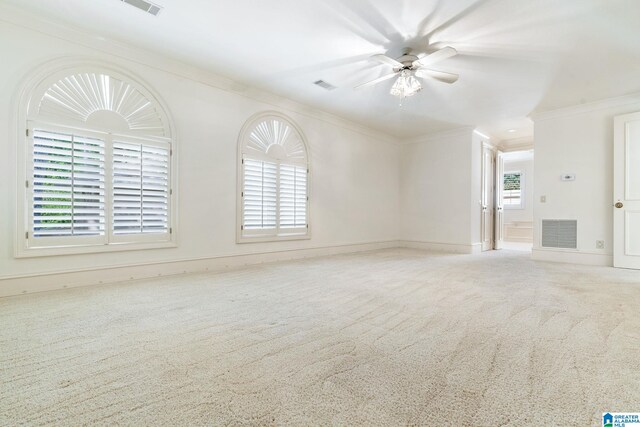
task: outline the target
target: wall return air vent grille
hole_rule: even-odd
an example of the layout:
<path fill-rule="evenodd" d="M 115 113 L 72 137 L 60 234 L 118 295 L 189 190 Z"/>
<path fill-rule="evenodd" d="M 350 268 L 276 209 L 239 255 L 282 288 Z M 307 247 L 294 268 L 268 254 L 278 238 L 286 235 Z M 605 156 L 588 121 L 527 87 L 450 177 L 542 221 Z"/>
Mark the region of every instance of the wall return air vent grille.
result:
<path fill-rule="evenodd" d="M 541 247 L 557 248 L 577 249 L 577 220 L 542 220 L 542 230 Z"/>
<path fill-rule="evenodd" d="M 326 90 L 330 91 L 336 89 L 336 86 L 331 85 L 331 84 L 326 82 L 322 80 L 318 80 L 314 82 L 314 84 Z"/>
<path fill-rule="evenodd" d="M 159 6 L 144 0 L 119 0 L 124 3 L 128 4 L 137 8 L 152 15 L 157 16 L 162 8 Z"/>

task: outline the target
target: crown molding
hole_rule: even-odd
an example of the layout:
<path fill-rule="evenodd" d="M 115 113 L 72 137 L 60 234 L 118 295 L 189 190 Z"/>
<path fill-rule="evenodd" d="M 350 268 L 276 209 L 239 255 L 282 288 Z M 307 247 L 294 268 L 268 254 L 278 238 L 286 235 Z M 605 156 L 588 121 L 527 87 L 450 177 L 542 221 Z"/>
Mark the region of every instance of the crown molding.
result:
<path fill-rule="evenodd" d="M 91 49 L 96 57 L 101 53 L 162 71 L 246 98 L 264 103 L 288 113 L 302 115 L 329 123 L 361 134 L 375 139 L 382 142 L 398 145 L 399 138 L 380 130 L 352 121 L 310 105 L 298 102 L 262 89 L 238 82 L 209 70 L 157 53 L 129 45 L 125 43 L 110 39 L 106 39 L 76 27 L 70 27 L 37 15 L 30 14 L 17 7 L 0 3 L 0 22 L 19 27 Z"/>
<path fill-rule="evenodd" d="M 640 104 L 640 92 L 636 92 L 630 94 L 598 100 L 587 103 L 570 106 L 546 111 L 534 112 L 528 116 L 535 122 L 537 122 L 545 120 L 582 114 L 603 109 L 619 107 L 632 104 Z"/>
<path fill-rule="evenodd" d="M 493 139 L 495 142 L 495 138 L 489 133 L 485 131 L 479 130 L 478 128 L 474 128 L 473 130 L 473 134 L 483 139 L 485 143 L 487 143 Z M 490 143 L 494 145 L 496 144 L 494 143 Z"/>
<path fill-rule="evenodd" d="M 459 136 L 472 135 L 475 128 L 474 126 L 465 126 L 456 128 L 445 130 L 438 132 L 430 133 L 414 137 L 403 139 L 400 140 L 400 144 L 405 145 L 420 143 L 425 143 L 437 141 L 442 139 L 454 137 Z"/>

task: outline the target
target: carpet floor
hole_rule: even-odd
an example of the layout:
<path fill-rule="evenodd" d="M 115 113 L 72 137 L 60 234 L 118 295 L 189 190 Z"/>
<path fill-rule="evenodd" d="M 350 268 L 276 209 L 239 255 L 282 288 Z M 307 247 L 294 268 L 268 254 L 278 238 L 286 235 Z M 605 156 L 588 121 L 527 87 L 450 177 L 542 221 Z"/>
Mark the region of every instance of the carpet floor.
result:
<path fill-rule="evenodd" d="M 497 251 L 480 255 L 445 255 L 405 249 L 379 251 L 260 265 L 218 273 L 194 274 L 67 290 L 0 299 L 0 425 L 329 425 L 600 426 L 603 411 L 640 411 L 640 272 L 609 268 L 533 262 L 525 252 Z"/>

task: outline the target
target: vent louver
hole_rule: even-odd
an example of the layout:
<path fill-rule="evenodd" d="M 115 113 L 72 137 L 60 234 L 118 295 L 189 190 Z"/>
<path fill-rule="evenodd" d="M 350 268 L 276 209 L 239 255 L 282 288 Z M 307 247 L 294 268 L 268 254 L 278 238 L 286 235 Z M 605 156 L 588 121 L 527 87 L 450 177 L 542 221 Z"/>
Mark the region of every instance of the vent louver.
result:
<path fill-rule="evenodd" d="M 326 90 L 330 91 L 336 89 L 336 87 L 322 80 L 318 80 L 314 82 L 314 84 Z"/>
<path fill-rule="evenodd" d="M 161 10 L 161 7 L 152 3 L 148 2 L 144 0 L 119 0 L 124 3 L 128 4 L 137 8 L 152 15 L 157 16 Z"/>
<path fill-rule="evenodd" d="M 556 248 L 577 249 L 577 220 L 542 220 L 542 227 L 541 246 L 544 247 Z"/>

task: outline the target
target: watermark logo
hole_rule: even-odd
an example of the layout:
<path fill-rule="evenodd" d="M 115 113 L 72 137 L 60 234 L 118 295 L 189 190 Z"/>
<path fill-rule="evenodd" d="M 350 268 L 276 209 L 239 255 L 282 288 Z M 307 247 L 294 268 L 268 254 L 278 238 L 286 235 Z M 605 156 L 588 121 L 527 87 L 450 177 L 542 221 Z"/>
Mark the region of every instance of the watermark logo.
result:
<path fill-rule="evenodd" d="M 607 412 L 603 413 L 602 420 L 602 427 L 640 427 L 640 413 L 613 413 Z"/>

